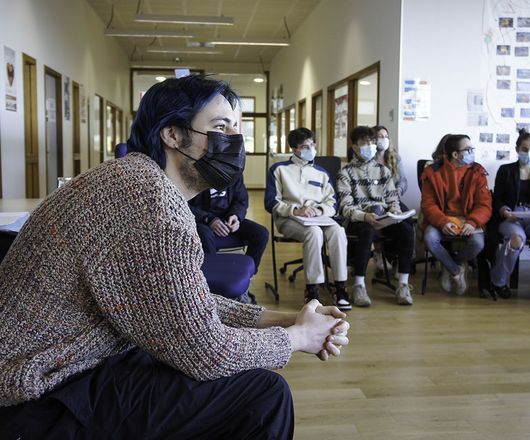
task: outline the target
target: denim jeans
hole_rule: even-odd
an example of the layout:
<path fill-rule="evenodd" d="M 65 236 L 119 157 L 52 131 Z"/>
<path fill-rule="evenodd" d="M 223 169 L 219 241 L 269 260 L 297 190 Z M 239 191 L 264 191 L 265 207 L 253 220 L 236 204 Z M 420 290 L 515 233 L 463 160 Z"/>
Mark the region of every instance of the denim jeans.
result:
<path fill-rule="evenodd" d="M 424 233 L 424 242 L 426 247 L 432 254 L 452 275 L 456 275 L 459 271 L 459 266 L 466 262 L 475 258 L 484 247 L 484 233 L 481 232 L 472 234 L 467 237 L 458 237 L 464 242 L 464 246 L 456 252 L 454 259 L 446 248 L 441 243 L 445 235 L 439 230 L 431 225 L 428 225 Z"/>
<path fill-rule="evenodd" d="M 513 271 L 528 235 L 530 235 L 530 221 L 521 221 L 516 222 L 504 221 L 500 224 L 498 231 L 503 238 L 504 242 L 497 254 L 495 262 L 490 272 L 491 282 L 496 286 L 502 287 L 508 285 L 510 275 Z M 510 245 L 511 236 L 517 235 L 522 239 L 523 245 L 518 249 L 513 249 Z"/>

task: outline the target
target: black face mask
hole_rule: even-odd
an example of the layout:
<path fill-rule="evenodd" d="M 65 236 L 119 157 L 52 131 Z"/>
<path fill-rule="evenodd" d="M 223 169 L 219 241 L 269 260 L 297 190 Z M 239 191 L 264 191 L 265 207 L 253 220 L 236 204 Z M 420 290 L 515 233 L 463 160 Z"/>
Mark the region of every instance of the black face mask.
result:
<path fill-rule="evenodd" d="M 245 153 L 243 137 L 241 134 L 227 135 L 220 132 L 209 131 L 206 133 L 188 128 L 192 131 L 207 136 L 208 144 L 208 149 L 205 155 L 198 159 L 193 158 L 180 150 L 177 150 L 185 156 L 195 161 L 194 165 L 202 176 L 211 187 L 217 190 L 223 190 L 233 185 L 242 174 L 245 164 Z"/>

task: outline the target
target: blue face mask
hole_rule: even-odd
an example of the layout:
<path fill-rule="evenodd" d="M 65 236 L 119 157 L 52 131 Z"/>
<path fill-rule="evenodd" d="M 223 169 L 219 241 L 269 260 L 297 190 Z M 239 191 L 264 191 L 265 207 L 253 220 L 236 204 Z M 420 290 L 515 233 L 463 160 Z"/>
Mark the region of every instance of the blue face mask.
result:
<path fill-rule="evenodd" d="M 368 144 L 360 147 L 359 152 L 360 157 L 364 160 L 367 161 L 371 160 L 375 155 L 377 150 L 377 146 L 374 144 Z"/>
<path fill-rule="evenodd" d="M 520 153 L 522 152 L 518 153 L 518 159 L 521 165 L 528 165 L 530 162 L 530 156 L 528 152 L 524 153 Z"/>
<path fill-rule="evenodd" d="M 464 152 L 461 162 L 465 165 L 467 165 L 472 164 L 475 160 L 475 156 L 474 152 Z"/>

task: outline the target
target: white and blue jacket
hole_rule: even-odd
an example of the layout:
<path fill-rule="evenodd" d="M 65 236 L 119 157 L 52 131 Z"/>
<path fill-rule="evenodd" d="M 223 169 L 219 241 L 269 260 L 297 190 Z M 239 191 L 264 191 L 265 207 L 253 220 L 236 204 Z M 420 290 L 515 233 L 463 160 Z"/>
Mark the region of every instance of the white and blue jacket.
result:
<path fill-rule="evenodd" d="M 293 214 L 294 209 L 306 206 L 312 206 L 320 208 L 325 216 L 334 216 L 337 211 L 337 202 L 335 192 L 331 183 L 329 175 L 323 168 L 301 159 L 294 154 L 288 161 L 280 162 L 271 166 L 268 172 L 265 195 L 265 207 L 267 211 L 273 213 L 275 217 L 287 217 Z"/>

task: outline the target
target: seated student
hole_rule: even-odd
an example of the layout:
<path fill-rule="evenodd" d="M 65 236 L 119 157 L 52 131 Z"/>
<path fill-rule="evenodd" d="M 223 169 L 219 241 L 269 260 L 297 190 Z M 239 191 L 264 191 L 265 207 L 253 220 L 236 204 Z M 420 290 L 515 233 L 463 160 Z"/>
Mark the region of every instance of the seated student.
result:
<path fill-rule="evenodd" d="M 412 260 L 414 241 L 414 234 L 412 225 L 406 222 L 401 222 L 379 229 L 381 225 L 377 217 L 388 212 L 401 213 L 398 194 L 394 184 L 390 170 L 375 159 L 376 149 L 376 135 L 371 127 L 359 126 L 352 130 L 350 137 L 353 147 L 353 153 L 351 161 L 339 173 L 337 188 L 340 205 L 340 212 L 344 219 L 344 225 L 348 233 L 358 236 L 353 258 L 355 277 L 353 285 L 353 301 L 356 306 L 362 307 L 371 305 L 371 301 L 367 293 L 365 283 L 365 276 L 373 242 L 382 236 L 399 239 L 398 254 L 398 273 L 399 285 L 396 291 L 396 298 L 399 305 L 412 305 L 413 301 L 408 283 Z"/>
<path fill-rule="evenodd" d="M 405 174 L 405 170 L 401 158 L 395 148 L 389 137 L 388 129 L 381 125 L 372 127 L 376 135 L 376 143 L 377 151 L 374 159 L 379 163 L 385 166 L 390 170 L 399 199 L 405 194 L 408 187 L 408 182 Z M 374 258 L 376 263 L 376 267 L 380 270 L 384 270 L 382 252 L 380 243 L 374 243 Z M 400 201 L 400 207 L 403 212 L 409 209 Z M 385 261 L 388 269 L 392 269 L 391 263 Z"/>
<path fill-rule="evenodd" d="M 223 190 L 209 189 L 200 193 L 188 202 L 191 210 L 195 217 L 197 225 L 197 231 L 201 240 L 204 253 L 213 253 L 217 251 L 215 238 L 232 235 L 248 243 L 246 253 L 254 259 L 256 273 L 267 244 L 269 235 L 268 231 L 264 226 L 245 218 L 248 207 L 248 194 L 242 176 L 233 185 Z"/>
<path fill-rule="evenodd" d="M 463 295 L 467 289 L 465 263 L 477 256 L 484 246 L 483 228 L 491 217 L 491 195 L 488 187 L 486 170 L 479 164 L 474 161 L 474 150 L 468 135 L 449 135 L 445 142 L 445 157 L 425 168 L 422 177 L 422 188 L 421 209 L 423 214 L 424 238 L 426 248 L 443 264 L 441 283 L 443 291 L 450 292 L 454 284 L 457 295 Z M 464 246 L 456 254 L 454 258 L 441 243 L 444 235 L 463 238 Z"/>
<path fill-rule="evenodd" d="M 326 171 L 313 163 L 316 153 L 313 132 L 306 128 L 299 128 L 290 132 L 287 139 L 293 153 L 290 160 L 274 164 L 268 173 L 265 197 L 265 207 L 273 216 L 276 227 L 285 236 L 303 242 L 303 261 L 306 286 L 306 301 L 318 298 L 317 285 L 323 283 L 325 279 L 321 250 L 325 238 L 336 289 L 336 306 L 342 310 L 350 310 L 351 306 L 345 287 L 347 276 L 346 258 L 347 254 L 347 242 L 344 229 L 338 224 L 327 226 L 306 226 L 288 217 L 290 216 L 311 217 L 322 216 L 333 217 L 336 213 L 336 205 L 335 192 Z"/>
<path fill-rule="evenodd" d="M 314 300 L 297 313 L 278 312 L 235 302 L 210 293 L 201 269 L 204 256 L 187 200 L 211 186 L 220 190 L 228 186 L 243 172 L 245 150 L 238 123 L 241 119 L 237 96 L 227 84 L 195 75 L 168 79 L 151 87 L 142 98 L 128 140 L 129 153 L 124 159 L 107 161 L 78 176 L 48 196 L 30 216 L 0 266 L 0 439 L 86 438 L 97 439 L 163 438 L 168 439 L 211 438 L 261 438 L 292 439 L 294 419 L 290 389 L 281 376 L 268 370 L 284 367 L 295 350 L 318 354 L 321 359 L 340 354 L 340 345 L 347 344 L 345 315 L 334 307 L 323 307 Z"/>
<path fill-rule="evenodd" d="M 519 159 L 514 163 L 502 165 L 498 170 L 495 181 L 493 197 L 493 205 L 492 228 L 504 239 L 504 244 L 497 253 L 495 261 L 490 273 L 492 288 L 495 294 L 506 299 L 512 295 L 508 285 L 509 278 L 514 269 L 516 262 L 530 232 L 530 219 L 519 219 L 513 214 L 520 211 L 530 211 L 530 133 L 522 129 L 516 142 L 516 151 Z"/>

